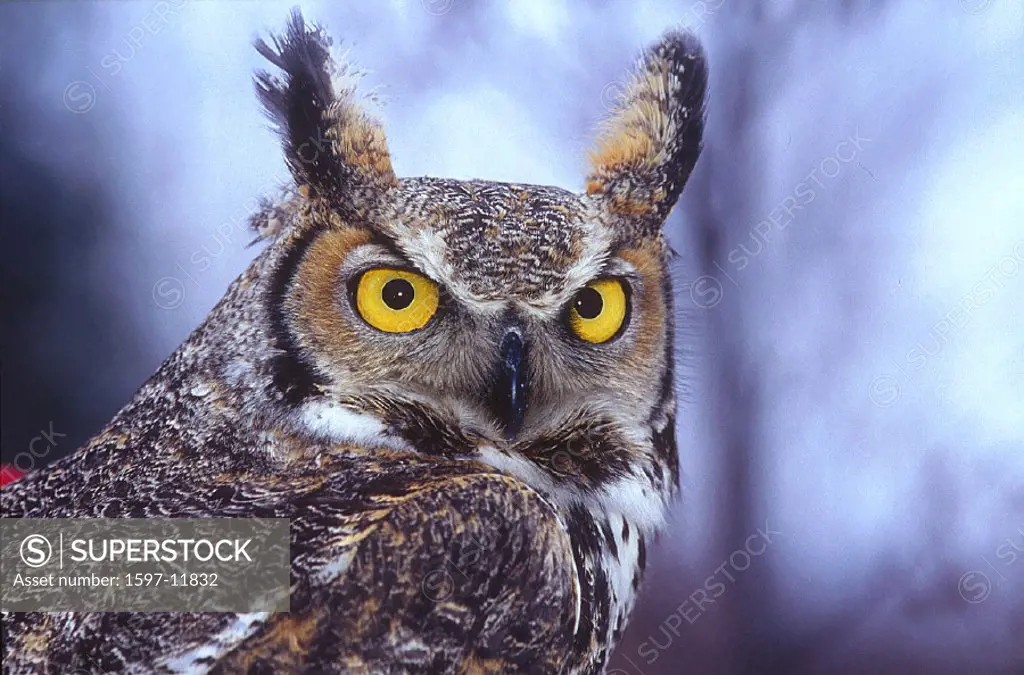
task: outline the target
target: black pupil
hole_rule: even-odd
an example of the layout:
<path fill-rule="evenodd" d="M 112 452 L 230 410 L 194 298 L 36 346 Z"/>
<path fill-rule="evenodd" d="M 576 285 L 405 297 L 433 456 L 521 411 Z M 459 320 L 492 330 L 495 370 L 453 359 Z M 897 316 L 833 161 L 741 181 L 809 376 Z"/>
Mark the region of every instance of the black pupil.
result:
<path fill-rule="evenodd" d="M 575 308 L 580 317 L 584 319 L 593 319 L 600 315 L 603 308 L 603 300 L 599 292 L 592 288 L 585 288 L 577 294 L 575 302 Z"/>
<path fill-rule="evenodd" d="M 392 279 L 385 284 L 382 290 L 382 299 L 388 307 L 394 310 L 399 310 L 404 309 L 410 305 L 414 298 L 414 289 L 411 283 L 404 279 Z"/>

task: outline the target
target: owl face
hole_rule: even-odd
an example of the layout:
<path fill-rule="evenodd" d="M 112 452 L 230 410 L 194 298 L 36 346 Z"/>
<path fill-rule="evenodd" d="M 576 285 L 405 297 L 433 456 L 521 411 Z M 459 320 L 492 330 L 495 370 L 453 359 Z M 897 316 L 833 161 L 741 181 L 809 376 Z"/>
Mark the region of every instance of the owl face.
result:
<path fill-rule="evenodd" d="M 328 397 L 361 411 L 372 410 L 398 434 L 422 437 L 422 429 L 437 427 L 464 438 L 471 446 L 484 443 L 502 447 L 529 445 L 575 423 L 620 425 L 639 411 L 643 418 L 667 369 L 666 280 L 662 239 L 631 241 L 617 239 L 590 199 L 551 187 L 416 179 L 402 182 L 384 209 L 362 222 L 313 231 L 283 298 L 296 344 L 324 382 Z"/>
<path fill-rule="evenodd" d="M 285 73 L 284 79 L 262 74 L 256 79 L 259 93 L 282 135 L 285 154 L 299 190 L 291 219 L 273 245 L 284 248 L 267 291 L 276 351 L 274 385 L 308 428 L 338 440 L 360 434 L 429 454 L 480 457 L 545 483 L 598 491 L 618 480 L 641 476 L 657 491 L 676 483 L 673 427 L 671 298 L 667 249 L 660 229 L 700 153 L 706 71 L 698 44 L 685 36 L 672 36 L 644 55 L 623 100 L 596 144 L 583 194 L 546 186 L 422 178 L 399 179 L 393 173 L 383 131 L 355 103 L 353 93 L 330 79 L 345 69 L 330 61 L 326 39 L 297 23 L 271 48 L 261 43 L 257 48 Z"/>

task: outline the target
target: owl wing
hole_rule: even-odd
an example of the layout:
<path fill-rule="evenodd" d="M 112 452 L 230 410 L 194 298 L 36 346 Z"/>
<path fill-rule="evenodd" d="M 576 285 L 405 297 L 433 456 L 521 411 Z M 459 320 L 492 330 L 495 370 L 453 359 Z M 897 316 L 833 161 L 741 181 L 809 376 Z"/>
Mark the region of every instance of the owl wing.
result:
<path fill-rule="evenodd" d="M 218 659 L 211 672 L 388 672 L 558 672 L 572 650 L 574 629 L 579 620 L 579 591 L 569 538 L 549 504 L 525 484 L 500 474 L 479 473 L 428 481 L 378 501 L 372 524 L 355 530 L 332 552 L 326 540 L 318 555 L 338 576 L 321 584 L 319 572 L 304 576 L 293 591 L 290 613 L 270 615 L 244 639 Z M 299 545 L 316 547 L 314 540 Z"/>
<path fill-rule="evenodd" d="M 112 504 L 136 516 L 215 517 L 278 517 L 291 519 L 292 590 L 289 613 L 124 613 L 2 614 L 5 667 L 14 672 L 60 672 L 64 667 L 97 672 L 478 672 L 558 672 L 574 652 L 580 605 L 579 581 L 568 534 L 548 502 L 522 482 L 474 462 L 440 460 L 384 451 L 351 455 L 333 451 L 317 467 L 269 474 L 249 468 L 219 471 L 211 481 L 175 464 L 175 474 L 159 475 L 159 491 L 137 482 L 126 492 L 93 486 L 80 490 L 77 507 L 82 514 L 107 515 Z M 67 516 L 50 497 L 71 488 L 60 481 L 80 480 L 90 456 L 81 454 L 60 461 L 69 470 L 27 477 L 3 494 L 5 505 L 22 515 Z M 24 504 L 37 504 L 41 510 L 22 513 Z"/>

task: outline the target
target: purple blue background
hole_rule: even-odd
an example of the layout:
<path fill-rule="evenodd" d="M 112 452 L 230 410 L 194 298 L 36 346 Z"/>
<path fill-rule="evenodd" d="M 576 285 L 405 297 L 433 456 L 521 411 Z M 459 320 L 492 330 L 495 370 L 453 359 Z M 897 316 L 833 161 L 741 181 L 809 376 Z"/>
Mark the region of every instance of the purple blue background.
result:
<path fill-rule="evenodd" d="M 639 48 L 674 26 L 697 31 L 710 53 L 712 87 L 705 153 L 667 228 L 680 257 L 675 273 L 679 324 L 683 494 L 670 530 L 652 552 L 648 582 L 634 622 L 614 662 L 613 673 L 1024 673 L 1024 3 L 1019 0 L 905 0 L 613 2 L 396 0 L 304 3 L 304 12 L 346 43 L 377 93 L 398 173 L 507 180 L 582 188 L 590 139 Z M 250 41 L 283 25 L 291 2 L 123 2 L 0 5 L 0 125 L 3 460 L 30 469 L 70 452 L 96 432 L 200 321 L 253 256 L 245 221 L 255 199 L 287 178 L 277 143 L 255 101 L 250 74 L 262 65 Z M 758 529 L 776 532 L 764 547 Z"/>

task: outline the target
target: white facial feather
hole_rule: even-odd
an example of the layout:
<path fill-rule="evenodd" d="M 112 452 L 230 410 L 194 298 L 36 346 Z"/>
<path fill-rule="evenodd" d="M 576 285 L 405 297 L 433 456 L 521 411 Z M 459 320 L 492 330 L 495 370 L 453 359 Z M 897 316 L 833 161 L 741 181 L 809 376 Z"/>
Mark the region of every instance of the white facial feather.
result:
<path fill-rule="evenodd" d="M 402 439 L 387 433 L 385 425 L 378 419 L 370 415 L 356 412 L 328 399 L 323 398 L 304 403 L 296 414 L 298 425 L 315 437 L 321 438 L 337 443 L 349 443 L 362 447 L 385 447 L 401 450 L 413 449 Z"/>
<path fill-rule="evenodd" d="M 578 488 L 560 485 L 547 472 L 526 458 L 499 450 L 492 446 L 482 446 L 476 459 L 519 479 L 551 500 L 562 510 L 566 510 L 576 503 L 582 503 L 586 509 L 597 517 L 612 515 L 621 516 L 646 535 L 651 535 L 663 525 L 667 508 L 668 495 L 659 495 L 645 474 L 635 472 L 620 478 L 591 494 L 582 493 Z"/>

